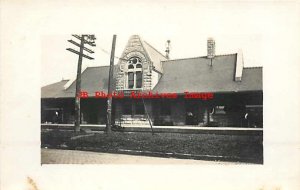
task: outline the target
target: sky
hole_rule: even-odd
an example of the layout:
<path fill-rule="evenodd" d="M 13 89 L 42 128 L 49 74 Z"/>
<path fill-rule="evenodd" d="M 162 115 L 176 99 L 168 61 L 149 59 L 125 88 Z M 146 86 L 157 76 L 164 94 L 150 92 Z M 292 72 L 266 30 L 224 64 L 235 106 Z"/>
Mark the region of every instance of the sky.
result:
<path fill-rule="evenodd" d="M 274 12 L 271 8 L 265 9 L 263 4 L 245 3 L 241 4 L 237 3 L 199 3 L 195 2 L 159 3 L 140 3 L 130 4 L 122 3 L 116 4 L 104 4 L 104 6 L 95 6 L 91 7 L 91 14 L 96 16 L 84 20 L 82 29 L 85 33 L 97 35 L 96 47 L 91 47 L 96 53 L 92 55 L 96 60 L 83 59 L 83 69 L 89 66 L 109 65 L 112 38 L 113 34 L 117 34 L 116 51 L 116 56 L 120 57 L 130 36 L 136 34 L 149 43 L 159 51 L 164 53 L 166 40 L 171 40 L 171 50 L 170 55 L 171 59 L 185 58 L 202 56 L 206 56 L 206 42 L 208 37 L 213 37 L 216 42 L 216 55 L 235 53 L 240 49 L 244 52 L 244 67 L 263 66 L 262 51 L 272 45 L 264 42 L 266 35 L 273 30 L 267 26 L 274 22 Z M 66 41 L 73 38 L 70 33 L 61 32 L 60 34 L 46 34 L 41 37 L 41 85 L 44 86 L 65 79 L 74 79 L 76 75 L 78 56 L 66 50 L 66 48 L 77 48 Z M 83 30 L 85 25 L 88 25 L 87 30 Z M 80 34 L 77 30 L 73 34 Z M 119 59 L 115 59 L 116 64 Z"/>

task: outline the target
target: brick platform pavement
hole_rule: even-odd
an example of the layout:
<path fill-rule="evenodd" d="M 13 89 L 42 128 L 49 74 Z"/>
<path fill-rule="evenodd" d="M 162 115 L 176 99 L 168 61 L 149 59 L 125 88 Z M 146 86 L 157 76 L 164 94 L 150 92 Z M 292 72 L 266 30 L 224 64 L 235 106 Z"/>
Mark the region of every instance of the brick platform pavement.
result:
<path fill-rule="evenodd" d="M 137 156 L 120 154 L 98 153 L 96 152 L 82 151 L 66 150 L 50 149 L 41 149 L 41 160 L 42 164 L 240 164 L 242 163 L 226 162 L 206 161 L 186 159 L 163 158 L 153 157 L 141 156 Z"/>

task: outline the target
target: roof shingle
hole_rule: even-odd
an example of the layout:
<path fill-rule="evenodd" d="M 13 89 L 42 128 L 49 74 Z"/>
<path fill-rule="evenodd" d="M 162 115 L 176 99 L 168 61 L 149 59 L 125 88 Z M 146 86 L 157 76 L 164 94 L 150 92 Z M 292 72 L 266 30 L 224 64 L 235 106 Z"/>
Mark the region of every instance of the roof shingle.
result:
<path fill-rule="evenodd" d="M 192 92 L 232 92 L 255 91 L 262 91 L 263 87 L 262 82 L 262 67 L 250 68 L 244 68 L 243 70 L 242 81 L 238 82 L 234 81 L 235 67 L 237 54 L 216 56 L 212 61 L 212 66 L 210 66 L 210 60 L 205 57 L 199 57 L 186 59 L 168 60 L 162 62 L 163 74 L 158 83 L 154 88 L 152 92 L 165 93 L 184 93 L 185 91 Z M 101 66 L 99 67 L 88 67 L 82 74 L 82 81 L 81 86 L 82 90 L 87 91 L 91 97 L 97 91 L 107 91 L 108 83 L 109 66 Z M 63 86 L 69 81 L 64 80 L 57 83 L 42 87 L 42 98 L 50 98 L 75 97 L 75 81 L 70 87 L 65 90 Z M 113 85 L 113 89 L 115 89 L 115 78 L 114 76 Z"/>
<path fill-rule="evenodd" d="M 183 59 L 164 61 L 163 66 L 164 73 L 156 86 L 153 91 L 161 93 L 182 93 L 186 91 L 191 92 L 226 92 L 249 91 L 262 91 L 262 68 L 252 69 L 245 69 L 244 67 L 243 77 L 241 82 L 234 82 L 234 74 L 237 54 L 231 54 L 229 55 L 216 56 L 212 61 L 212 66 L 210 66 L 210 60 L 205 57 L 199 57 L 187 59 Z"/>

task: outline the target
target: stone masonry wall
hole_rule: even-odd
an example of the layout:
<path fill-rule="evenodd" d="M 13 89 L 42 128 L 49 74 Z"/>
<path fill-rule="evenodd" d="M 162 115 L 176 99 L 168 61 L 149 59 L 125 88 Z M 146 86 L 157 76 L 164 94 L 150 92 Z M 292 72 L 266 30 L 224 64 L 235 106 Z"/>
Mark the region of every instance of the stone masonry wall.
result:
<path fill-rule="evenodd" d="M 130 38 L 126 47 L 123 52 L 122 57 L 122 58 L 119 62 L 117 67 L 116 84 L 116 90 L 119 91 L 126 89 L 127 79 L 126 75 L 128 66 L 127 60 L 131 58 L 132 57 L 139 57 L 142 63 L 143 73 L 143 90 L 151 90 L 151 83 L 152 67 L 152 63 L 143 47 L 141 42 L 139 36 L 135 35 Z"/>

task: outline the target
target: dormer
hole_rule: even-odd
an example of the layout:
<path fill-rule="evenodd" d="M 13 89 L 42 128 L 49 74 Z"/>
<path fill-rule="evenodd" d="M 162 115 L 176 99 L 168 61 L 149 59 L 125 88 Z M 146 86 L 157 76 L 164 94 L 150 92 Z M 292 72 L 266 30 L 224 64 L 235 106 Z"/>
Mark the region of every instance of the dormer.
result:
<path fill-rule="evenodd" d="M 158 81 L 159 77 L 162 73 L 161 61 L 165 61 L 167 59 L 163 55 L 147 43 L 141 40 L 141 38 L 137 35 L 133 35 L 129 40 L 123 52 L 120 60 L 119 60 L 117 68 L 118 68 L 116 80 L 116 91 L 125 90 L 152 90 Z"/>

